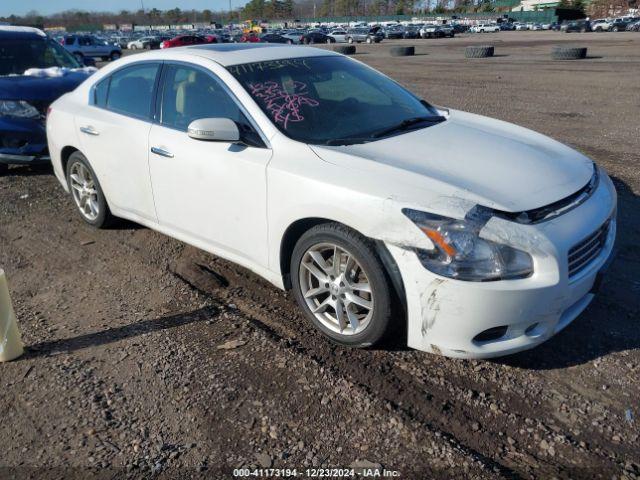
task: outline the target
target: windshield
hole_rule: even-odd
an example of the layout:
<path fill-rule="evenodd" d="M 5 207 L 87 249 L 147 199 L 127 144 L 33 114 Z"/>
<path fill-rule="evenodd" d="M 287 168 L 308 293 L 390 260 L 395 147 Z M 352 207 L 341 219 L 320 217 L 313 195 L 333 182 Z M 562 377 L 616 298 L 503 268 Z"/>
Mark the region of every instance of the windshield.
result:
<path fill-rule="evenodd" d="M 283 134 L 295 140 L 312 144 L 343 144 L 362 143 L 409 130 L 429 126 L 414 120 L 440 115 L 437 111 L 392 80 L 374 70 L 346 57 L 326 56 L 268 61 L 230 66 L 229 70 Z M 393 128 L 404 123 L 405 131 Z"/>
<path fill-rule="evenodd" d="M 13 74 L 22 75 L 27 69 L 34 68 L 65 67 L 70 68 L 80 68 L 81 66 L 75 58 L 61 46 L 52 40 L 43 38 L 33 38 L 18 40 L 19 39 L 0 40 L 0 75 L 9 75 Z"/>

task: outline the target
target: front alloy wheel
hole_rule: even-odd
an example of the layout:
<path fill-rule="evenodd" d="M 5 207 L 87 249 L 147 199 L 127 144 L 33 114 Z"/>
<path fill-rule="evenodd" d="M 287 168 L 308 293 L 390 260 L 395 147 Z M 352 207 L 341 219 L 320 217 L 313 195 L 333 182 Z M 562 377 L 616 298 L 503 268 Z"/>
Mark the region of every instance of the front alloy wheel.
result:
<path fill-rule="evenodd" d="M 351 346 L 369 346 L 380 340 L 387 331 L 390 324 L 392 299 L 391 286 L 384 268 L 378 256 L 372 241 L 343 225 L 335 223 L 325 223 L 312 228 L 304 234 L 296 244 L 291 261 L 291 270 L 294 296 L 306 315 L 323 334 L 340 344 Z"/>
<path fill-rule="evenodd" d="M 323 243 L 312 246 L 304 255 L 299 273 L 300 286 L 307 305 L 316 318 L 328 329 L 343 335 L 352 335 L 363 331 L 372 317 L 374 310 L 374 300 L 368 276 L 361 266 L 351 253 L 335 244 Z"/>

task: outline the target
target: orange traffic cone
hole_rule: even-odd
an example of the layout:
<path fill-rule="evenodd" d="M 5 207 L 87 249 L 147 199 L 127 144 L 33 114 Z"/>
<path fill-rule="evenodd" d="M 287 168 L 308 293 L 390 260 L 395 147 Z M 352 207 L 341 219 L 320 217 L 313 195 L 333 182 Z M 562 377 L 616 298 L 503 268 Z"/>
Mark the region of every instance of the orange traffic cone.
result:
<path fill-rule="evenodd" d="M 10 297 L 6 277 L 4 271 L 0 268 L 0 362 L 9 361 L 17 358 L 22 355 L 24 351 Z"/>

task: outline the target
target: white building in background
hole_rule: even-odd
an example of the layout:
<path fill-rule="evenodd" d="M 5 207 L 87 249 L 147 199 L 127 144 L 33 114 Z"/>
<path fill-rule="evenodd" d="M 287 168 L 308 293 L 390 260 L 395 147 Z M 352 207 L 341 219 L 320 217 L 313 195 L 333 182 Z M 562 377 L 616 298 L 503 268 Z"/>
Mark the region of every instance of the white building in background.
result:
<path fill-rule="evenodd" d="M 520 4 L 512 8 L 512 11 L 531 11 L 542 10 L 546 8 L 554 8 L 558 6 L 559 1 L 539 0 L 522 0 Z"/>

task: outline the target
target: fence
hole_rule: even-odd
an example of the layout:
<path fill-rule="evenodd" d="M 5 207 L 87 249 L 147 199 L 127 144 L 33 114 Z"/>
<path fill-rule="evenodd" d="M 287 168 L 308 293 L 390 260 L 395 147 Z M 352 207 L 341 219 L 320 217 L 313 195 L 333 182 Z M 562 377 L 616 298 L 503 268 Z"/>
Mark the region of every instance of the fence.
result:
<path fill-rule="evenodd" d="M 303 18 L 298 20 L 297 23 L 309 24 L 324 23 L 347 24 L 351 22 L 364 22 L 368 23 L 377 22 L 395 22 L 431 21 L 443 19 L 452 20 L 455 15 L 457 21 L 494 21 L 506 15 L 516 21 L 540 23 L 548 23 L 558 20 L 554 9 L 546 9 L 538 11 L 492 12 L 478 12 L 450 14 L 399 15 L 379 16 L 353 16 L 331 17 Z"/>

